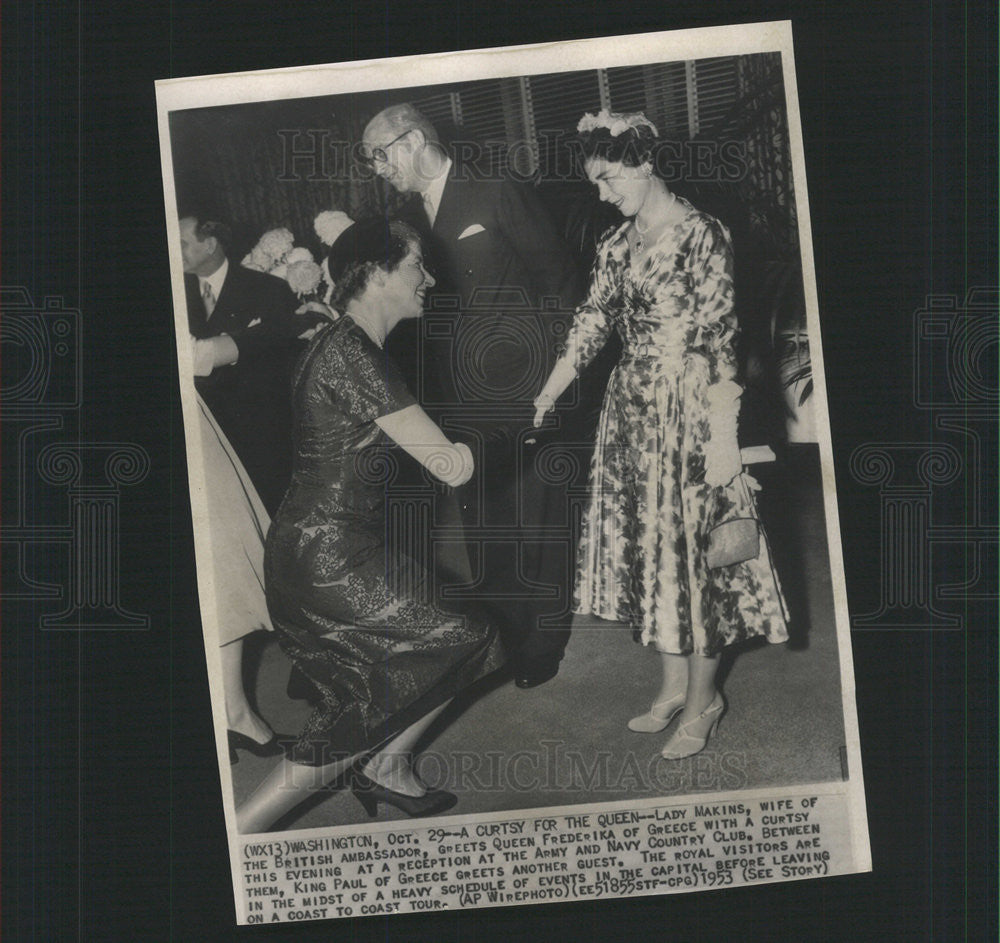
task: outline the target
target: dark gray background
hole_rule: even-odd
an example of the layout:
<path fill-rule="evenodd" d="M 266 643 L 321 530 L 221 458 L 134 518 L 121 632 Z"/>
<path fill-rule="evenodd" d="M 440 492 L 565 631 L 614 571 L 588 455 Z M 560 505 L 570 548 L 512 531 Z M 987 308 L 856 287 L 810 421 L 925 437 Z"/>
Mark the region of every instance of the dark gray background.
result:
<path fill-rule="evenodd" d="M 51 940 L 373 939 L 448 940 L 507 938 L 515 931 L 536 939 L 805 940 L 957 939 L 996 925 L 995 873 L 996 645 L 995 600 L 951 601 L 963 630 L 853 632 L 875 874 L 681 896 L 236 930 L 197 602 L 173 333 L 153 84 L 159 78 L 732 23 L 792 18 L 849 600 L 856 614 L 879 607 L 880 509 L 878 489 L 853 479 L 847 459 L 863 442 L 934 442 L 933 414 L 913 406 L 914 314 L 931 294 L 964 297 L 971 286 L 996 286 L 996 14 L 991 4 L 913 2 L 604 4 L 433 2 L 363 6 L 314 2 L 53 4 L 37 1 L 3 5 L 2 285 L 24 287 L 39 306 L 48 295 L 81 312 L 83 396 L 64 431 L 69 440 L 136 442 L 153 460 L 149 476 L 121 494 L 122 602 L 151 618 L 147 632 L 44 632 L 38 626 L 42 603 L 5 604 L 3 638 L 3 937 Z M 995 462 L 966 468 L 966 481 L 995 496 Z M 961 494 L 940 496 L 937 512 L 959 528 L 966 514 Z M 941 579 L 960 579 L 967 560 L 941 557 Z M 9 449 L 4 454 L 4 493 L 12 485 Z M 63 505 L 34 511 L 62 520 Z"/>

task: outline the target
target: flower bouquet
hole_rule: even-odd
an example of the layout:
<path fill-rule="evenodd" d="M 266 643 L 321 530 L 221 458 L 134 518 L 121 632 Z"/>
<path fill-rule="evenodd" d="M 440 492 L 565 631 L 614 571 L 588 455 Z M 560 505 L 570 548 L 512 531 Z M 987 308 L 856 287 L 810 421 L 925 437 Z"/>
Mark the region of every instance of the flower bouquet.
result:
<path fill-rule="evenodd" d="M 352 219 L 340 210 L 328 210 L 318 214 L 314 221 L 314 229 L 324 247 L 328 250 L 342 233 L 354 223 Z M 321 265 L 324 280 L 328 287 L 324 299 L 328 304 L 332 293 L 332 280 L 328 268 L 325 255 Z"/>
<path fill-rule="evenodd" d="M 332 285 L 325 259 L 318 265 L 309 249 L 295 246 L 293 233 L 288 228 L 275 228 L 265 232 L 241 263 L 244 267 L 282 278 L 299 299 L 314 310 L 325 309 L 328 316 L 332 315 L 327 306 L 332 292 Z M 353 220 L 340 210 L 322 211 L 314 220 L 314 229 L 324 247 L 329 248 L 341 233 L 353 224 Z"/>

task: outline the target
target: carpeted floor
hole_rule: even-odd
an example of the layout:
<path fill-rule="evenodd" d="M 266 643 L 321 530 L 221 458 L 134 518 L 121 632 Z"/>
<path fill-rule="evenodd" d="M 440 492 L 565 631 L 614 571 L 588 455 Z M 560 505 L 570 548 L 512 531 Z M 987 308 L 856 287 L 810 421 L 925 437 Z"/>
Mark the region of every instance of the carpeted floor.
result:
<path fill-rule="evenodd" d="M 838 655 L 818 460 L 813 447 L 792 448 L 777 464 L 753 469 L 765 488 L 760 507 L 793 616 L 792 641 L 782 645 L 757 644 L 725 655 L 719 677 L 729 707 L 716 734 L 702 754 L 679 761 L 664 761 L 658 755 L 672 728 L 657 734 L 635 734 L 626 729 L 627 719 L 647 708 L 658 685 L 659 668 L 656 652 L 633 643 L 630 631 L 617 624 L 577 616 L 558 677 L 532 690 L 518 690 L 510 679 L 497 679 L 461 703 L 455 702 L 430 732 L 418 767 L 427 784 L 448 788 L 460 796 L 454 814 L 518 810 L 827 781 L 841 779 L 844 737 Z M 310 710 L 306 702 L 289 700 L 284 692 L 290 665 L 271 638 L 263 635 L 256 666 L 256 696 L 261 713 L 278 731 L 298 732 Z M 368 819 L 351 794 L 334 783 L 278 824 L 282 827 L 305 828 L 355 824 Z M 274 762 L 242 753 L 232 772 L 237 805 L 249 794 Z M 404 818 L 397 810 L 381 806 L 380 820 Z"/>

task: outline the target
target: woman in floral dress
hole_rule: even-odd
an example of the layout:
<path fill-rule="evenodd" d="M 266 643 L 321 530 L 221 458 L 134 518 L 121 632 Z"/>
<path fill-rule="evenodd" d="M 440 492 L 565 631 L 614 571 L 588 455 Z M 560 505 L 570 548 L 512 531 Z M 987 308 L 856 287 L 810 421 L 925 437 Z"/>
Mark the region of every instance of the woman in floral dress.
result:
<path fill-rule="evenodd" d="M 564 350 L 536 401 L 536 426 L 571 382 L 617 329 L 624 351 L 606 390 L 591 469 L 591 488 L 577 560 L 576 611 L 630 624 L 662 654 L 662 684 L 649 710 L 628 722 L 633 731 L 659 732 L 679 713 L 680 721 L 661 754 L 675 760 L 703 750 L 727 705 L 714 683 L 721 649 L 756 635 L 775 643 L 787 640 L 785 608 L 764 540 L 753 558 L 712 568 L 709 563 L 713 530 L 726 522 L 755 517 L 751 480 L 743 474 L 736 434 L 740 389 L 735 380 L 732 250 L 726 227 L 675 195 L 655 173 L 657 130 L 643 115 L 586 114 L 579 127 L 588 178 L 597 186 L 601 199 L 617 207 L 626 220 L 606 233 L 599 246 L 588 299 L 578 310 Z"/>

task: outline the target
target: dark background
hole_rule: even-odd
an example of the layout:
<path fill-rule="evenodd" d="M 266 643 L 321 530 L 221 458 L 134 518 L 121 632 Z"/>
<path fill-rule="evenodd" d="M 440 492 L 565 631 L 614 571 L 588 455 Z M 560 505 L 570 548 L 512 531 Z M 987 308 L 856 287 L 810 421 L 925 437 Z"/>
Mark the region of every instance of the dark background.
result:
<path fill-rule="evenodd" d="M 852 632 L 874 869 L 871 874 L 679 896 L 236 929 L 197 602 L 173 333 L 153 84 L 154 79 L 730 23 L 792 18 L 849 603 L 854 614 L 879 607 L 880 511 L 878 488 L 855 482 L 847 464 L 853 449 L 866 442 L 929 443 L 940 437 L 930 412 L 913 406 L 914 316 L 931 294 L 964 297 L 972 286 L 996 286 L 996 13 L 991 4 L 913 2 L 604 4 L 435 2 L 365 6 L 313 3 L 5 3 L 2 15 L 2 285 L 24 287 L 39 306 L 50 295 L 83 313 L 83 398 L 64 430 L 71 440 L 135 442 L 150 454 L 153 468 L 141 484 L 122 490 L 122 603 L 151 617 L 144 632 L 44 632 L 37 625 L 44 606 L 5 604 L 3 615 L 3 939 L 86 940 L 364 939 L 452 940 L 505 938 L 516 932 L 538 939 L 624 939 L 917 940 L 973 938 L 996 925 L 996 605 L 956 600 L 950 609 L 966 620 L 963 630 Z M 988 461 L 966 474 L 995 499 L 995 446 Z M 942 496 L 944 516 L 962 526 L 963 505 Z M 10 450 L 4 456 L 5 492 L 11 483 Z"/>

